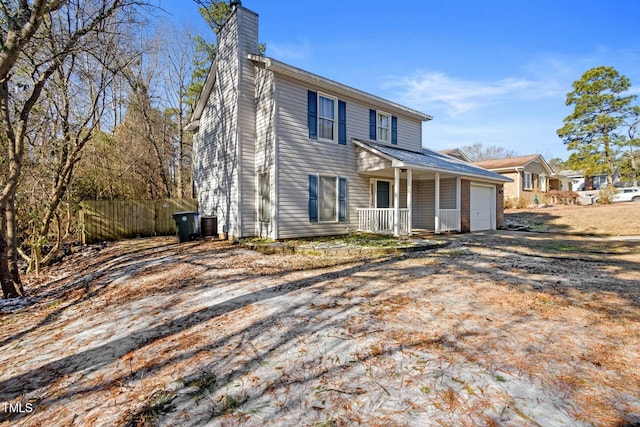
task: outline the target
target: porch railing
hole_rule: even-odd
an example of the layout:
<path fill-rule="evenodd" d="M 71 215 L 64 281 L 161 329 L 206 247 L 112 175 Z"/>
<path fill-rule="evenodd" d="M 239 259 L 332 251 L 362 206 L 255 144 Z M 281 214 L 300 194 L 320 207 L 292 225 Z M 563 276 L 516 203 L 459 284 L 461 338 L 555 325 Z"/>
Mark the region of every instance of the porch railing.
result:
<path fill-rule="evenodd" d="M 440 227 L 440 232 L 456 231 L 460 231 L 460 211 L 457 209 L 439 209 Z"/>
<path fill-rule="evenodd" d="M 358 231 L 378 233 L 394 233 L 395 208 L 366 208 L 357 210 L 359 219 Z M 408 234 L 408 209 L 404 208 L 405 209 L 399 209 L 399 229 L 400 234 Z"/>

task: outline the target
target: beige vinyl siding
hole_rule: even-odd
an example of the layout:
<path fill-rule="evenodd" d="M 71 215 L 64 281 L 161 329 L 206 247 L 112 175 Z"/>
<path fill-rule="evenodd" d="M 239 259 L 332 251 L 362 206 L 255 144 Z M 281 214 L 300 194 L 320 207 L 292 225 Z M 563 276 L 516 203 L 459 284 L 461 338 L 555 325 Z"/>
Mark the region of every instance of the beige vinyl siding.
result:
<path fill-rule="evenodd" d="M 406 120 L 399 116 L 398 117 L 398 144 L 392 146 L 420 152 L 422 149 L 422 122 L 413 120 Z"/>
<path fill-rule="evenodd" d="M 359 147 L 356 147 L 357 154 L 357 158 L 358 166 L 360 167 L 359 172 L 368 172 L 390 168 L 392 164 L 391 160 L 388 160 L 378 156 L 371 155 L 371 153 Z"/>
<path fill-rule="evenodd" d="M 241 216 L 240 231 L 238 237 L 255 236 L 257 215 L 256 196 L 257 189 L 255 147 L 256 134 L 255 77 L 256 69 L 253 63 L 247 59 L 247 54 L 257 54 L 258 44 L 258 16 L 245 9 L 240 8 L 235 15 L 240 29 L 238 44 L 239 77 L 238 82 L 238 132 L 240 163 L 238 164 L 240 180 L 240 195 Z"/>
<path fill-rule="evenodd" d="M 412 191 L 414 196 L 414 200 L 412 212 L 413 216 L 413 227 L 433 230 L 435 227 L 435 180 L 421 180 L 419 181 L 414 181 Z M 440 209 L 456 209 L 456 178 L 446 178 L 440 180 Z"/>
<path fill-rule="evenodd" d="M 269 238 L 278 238 L 275 234 L 276 219 L 275 215 L 276 209 L 275 198 L 276 194 L 275 165 L 275 128 L 276 118 L 275 113 L 274 80 L 273 73 L 259 68 L 256 71 L 256 155 L 255 159 L 256 181 L 257 183 L 257 174 L 264 173 L 269 173 L 270 194 L 271 206 L 269 222 L 264 222 L 256 221 L 256 227 L 255 234 L 260 237 Z M 256 197 L 258 194 L 258 189 L 256 189 Z"/>
<path fill-rule="evenodd" d="M 247 53 L 257 53 L 257 15 L 240 7 L 220 30 L 216 64 L 216 81 L 200 119 L 200 127 L 194 139 L 194 178 L 198 191 L 199 210 L 202 215 L 214 215 L 218 217 L 218 232 L 223 232 L 225 228 L 231 236 L 240 237 L 254 234 L 256 217 L 255 196 L 256 187 L 255 154 L 255 68 L 247 58 Z M 239 206 L 244 207 L 240 213 Z"/>
<path fill-rule="evenodd" d="M 456 178 L 446 178 L 440 180 L 440 209 L 456 209 Z"/>
<path fill-rule="evenodd" d="M 422 228 L 432 230 L 434 229 L 435 215 L 435 180 L 429 180 L 427 181 L 417 181 L 413 183 L 412 191 L 415 197 L 414 200 L 412 212 L 413 216 L 413 227 L 418 228 Z"/>
<path fill-rule="evenodd" d="M 236 235 L 238 225 L 238 193 L 237 122 L 237 93 L 238 57 L 236 51 L 238 39 L 235 35 L 236 21 L 232 18 L 222 31 L 226 35 L 220 38 L 216 75 L 216 82 L 200 120 L 200 126 L 194 141 L 194 180 L 198 189 L 199 210 L 201 215 L 214 215 L 218 217 L 218 233 L 222 233 L 226 228 L 230 234 Z"/>
<path fill-rule="evenodd" d="M 276 99 L 278 123 L 277 139 L 278 151 L 278 208 L 279 238 L 341 234 L 356 230 L 358 221 L 357 208 L 368 208 L 369 197 L 368 193 L 369 177 L 359 176 L 356 170 L 356 151 L 350 139 L 354 137 L 357 129 L 366 129 L 359 123 L 364 116 L 368 121 L 368 111 L 345 98 L 336 96 L 347 103 L 347 145 L 341 145 L 336 142 L 325 142 L 308 138 L 307 117 L 307 91 L 317 89 L 299 84 L 300 83 L 277 76 L 276 89 Z M 326 222 L 310 223 L 308 215 L 308 177 L 313 174 L 347 177 L 347 222 Z"/>

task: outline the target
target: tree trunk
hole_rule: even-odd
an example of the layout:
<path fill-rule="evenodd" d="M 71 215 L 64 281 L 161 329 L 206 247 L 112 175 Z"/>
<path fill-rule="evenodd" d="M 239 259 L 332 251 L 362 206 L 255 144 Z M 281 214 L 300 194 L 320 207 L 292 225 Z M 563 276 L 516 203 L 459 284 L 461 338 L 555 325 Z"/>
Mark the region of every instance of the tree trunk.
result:
<path fill-rule="evenodd" d="M 604 148 L 605 160 L 607 167 L 607 187 L 613 187 L 613 172 L 614 168 L 613 161 L 609 144 L 605 138 Z"/>
<path fill-rule="evenodd" d="M 0 218 L 0 280 L 3 292 L 4 298 L 14 298 L 23 296 L 24 292 L 21 282 L 17 263 L 18 257 L 16 235 L 16 223 L 15 206 L 13 202 L 13 198 L 8 198 L 6 203 L 1 207 Z"/>

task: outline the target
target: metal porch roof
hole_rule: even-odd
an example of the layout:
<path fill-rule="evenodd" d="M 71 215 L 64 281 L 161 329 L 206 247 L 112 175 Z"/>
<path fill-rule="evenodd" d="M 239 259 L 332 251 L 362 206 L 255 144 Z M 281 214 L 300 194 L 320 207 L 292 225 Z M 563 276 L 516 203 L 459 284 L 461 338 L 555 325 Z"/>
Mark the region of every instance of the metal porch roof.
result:
<path fill-rule="evenodd" d="M 448 173 L 496 182 L 512 182 L 511 179 L 499 174 L 457 159 L 447 155 L 439 153 L 429 149 L 423 148 L 421 152 L 412 151 L 363 140 L 353 139 L 352 141 L 358 146 L 398 163 L 396 167 L 409 167 L 438 172 L 443 172 Z"/>

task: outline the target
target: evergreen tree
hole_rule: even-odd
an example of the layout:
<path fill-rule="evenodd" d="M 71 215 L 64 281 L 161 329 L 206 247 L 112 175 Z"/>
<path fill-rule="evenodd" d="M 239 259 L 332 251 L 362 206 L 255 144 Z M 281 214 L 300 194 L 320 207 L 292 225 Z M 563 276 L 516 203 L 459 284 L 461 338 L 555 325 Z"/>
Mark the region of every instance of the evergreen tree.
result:
<path fill-rule="evenodd" d="M 584 170 L 585 175 L 606 173 L 608 186 L 612 186 L 612 176 L 615 158 L 626 140 L 621 130 L 625 117 L 629 112 L 631 103 L 635 99 L 635 95 L 623 95 L 631 86 L 629 79 L 619 74 L 614 68 L 601 66 L 589 70 L 578 80 L 573 83 L 573 90 L 567 94 L 566 105 L 574 107 L 574 111 L 564 119 L 564 126 L 557 131 L 558 135 L 572 153 L 568 159 L 568 163 L 572 169 Z"/>

